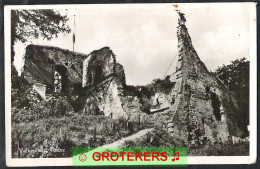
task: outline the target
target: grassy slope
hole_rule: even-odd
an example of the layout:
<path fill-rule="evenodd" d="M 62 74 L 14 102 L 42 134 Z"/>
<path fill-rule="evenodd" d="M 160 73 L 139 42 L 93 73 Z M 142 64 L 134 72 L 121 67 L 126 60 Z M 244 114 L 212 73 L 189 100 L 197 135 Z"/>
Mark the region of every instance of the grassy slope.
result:
<path fill-rule="evenodd" d="M 66 149 L 66 153 L 23 153 L 20 157 L 58 157 L 71 156 L 71 149 L 74 147 L 95 147 L 111 143 L 122 138 L 130 135 L 146 127 L 143 125 L 139 127 L 139 125 L 134 123 L 131 128 L 127 128 L 127 122 L 122 119 L 112 119 L 108 117 L 98 116 L 89 116 L 82 114 L 76 113 L 69 116 L 57 117 L 53 117 L 43 118 L 26 123 L 27 122 L 15 123 L 12 124 L 12 141 L 17 141 L 13 143 L 13 154 L 15 158 L 17 155 L 17 142 L 19 139 L 19 147 L 24 149 L 28 148 L 37 150 L 38 149 L 49 149 L 52 147 Z M 96 130 L 96 139 L 94 134 Z"/>
<path fill-rule="evenodd" d="M 188 147 L 188 155 L 191 156 L 245 156 L 249 155 L 249 144 L 247 143 L 242 143 L 234 144 L 230 143 L 222 144 L 216 143 L 210 145 L 208 144 L 198 147 L 190 149 Z M 184 142 L 183 144 L 182 138 L 178 138 L 174 136 L 168 136 L 170 135 L 166 132 L 158 128 L 149 133 L 142 137 L 135 140 L 133 140 L 125 141 L 124 146 L 127 147 L 166 147 L 164 148 L 171 147 L 185 147 Z"/>

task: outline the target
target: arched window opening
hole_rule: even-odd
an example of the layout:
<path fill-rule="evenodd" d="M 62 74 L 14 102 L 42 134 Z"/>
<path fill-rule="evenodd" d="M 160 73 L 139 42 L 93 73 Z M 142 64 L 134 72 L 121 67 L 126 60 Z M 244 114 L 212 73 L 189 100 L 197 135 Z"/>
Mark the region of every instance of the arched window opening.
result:
<path fill-rule="evenodd" d="M 100 66 L 99 64 L 96 68 L 96 73 L 95 71 L 96 78 L 95 76 L 94 83 L 96 84 L 102 81 L 103 73 L 101 64 Z"/>
<path fill-rule="evenodd" d="M 56 71 L 55 70 L 54 77 L 54 92 L 57 93 L 61 93 L 62 85 L 62 78 L 60 73 Z"/>
<path fill-rule="evenodd" d="M 211 93 L 211 101 L 213 109 L 213 112 L 215 117 L 217 121 L 221 121 L 221 115 L 220 108 L 221 104 L 220 106 L 220 101 L 218 95 L 216 93 L 212 92 Z"/>
<path fill-rule="evenodd" d="M 55 65 L 54 80 L 54 92 L 57 93 L 66 92 L 67 90 L 68 77 L 67 76 L 67 71 L 66 67 L 65 67 L 62 65 L 57 65 L 56 67 Z"/>

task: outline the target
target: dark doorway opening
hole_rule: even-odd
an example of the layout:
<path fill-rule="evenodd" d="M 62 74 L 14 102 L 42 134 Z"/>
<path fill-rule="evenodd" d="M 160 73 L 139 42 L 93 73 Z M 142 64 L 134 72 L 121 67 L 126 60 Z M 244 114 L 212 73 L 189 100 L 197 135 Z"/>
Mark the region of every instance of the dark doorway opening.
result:
<path fill-rule="evenodd" d="M 96 76 L 94 80 L 95 85 L 96 84 L 102 81 L 103 71 L 102 70 L 102 66 L 100 65 L 99 64 L 96 68 L 96 74 L 95 72 Z"/>

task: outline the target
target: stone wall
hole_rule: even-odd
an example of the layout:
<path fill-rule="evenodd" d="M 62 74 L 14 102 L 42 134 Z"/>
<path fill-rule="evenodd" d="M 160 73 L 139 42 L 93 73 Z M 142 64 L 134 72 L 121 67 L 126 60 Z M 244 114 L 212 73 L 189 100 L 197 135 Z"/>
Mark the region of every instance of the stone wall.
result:
<path fill-rule="evenodd" d="M 46 100 L 46 85 L 40 83 L 36 83 L 33 85 L 33 89 L 37 91 L 37 92 L 42 98 L 42 99 Z"/>
<path fill-rule="evenodd" d="M 83 74 L 82 78 L 83 76 L 82 81 L 82 87 L 85 87 L 87 84 L 87 72 L 89 63 L 91 56 L 91 55 L 87 57 L 83 62 Z"/>
<path fill-rule="evenodd" d="M 28 45 L 26 49 L 24 70 L 22 76 L 31 84 L 40 83 L 46 85 L 47 89 L 53 91 L 54 76 L 54 72 L 57 71 L 57 67 L 63 67 L 66 71 L 66 79 L 68 87 L 67 90 L 74 90 L 74 84 L 82 83 L 82 70 L 83 66 L 82 64 L 83 60 L 88 56 L 85 55 L 58 48 L 52 47 L 33 45 Z"/>
<path fill-rule="evenodd" d="M 202 145 L 206 142 L 226 142 L 230 140 L 231 136 L 235 136 L 239 137 L 242 136 L 242 131 L 239 127 L 236 121 L 237 105 L 232 92 L 212 74 L 208 71 L 206 66 L 200 59 L 192 44 L 192 42 L 185 24 L 186 20 L 183 14 L 180 14 L 179 24 L 177 33 L 178 41 L 178 50 L 176 70 L 170 77 L 171 82 L 175 82 L 174 87 L 170 93 L 166 95 L 163 95 L 157 92 L 153 98 L 154 105 L 159 102 L 161 106 L 159 108 L 166 105 L 171 108 L 163 113 L 165 117 L 161 122 L 166 130 L 171 134 L 183 138 L 186 144 L 190 146 L 195 146 Z M 174 98 L 174 102 L 170 101 Z"/>
<path fill-rule="evenodd" d="M 83 70 L 86 72 L 83 72 L 83 84 L 85 92 L 84 96 L 85 98 L 83 104 L 84 104 L 83 111 L 87 114 L 91 114 L 91 112 L 94 112 L 93 109 L 97 110 L 95 115 L 100 115 L 109 116 L 113 118 L 120 118 L 118 117 L 128 118 L 129 114 L 135 113 L 134 112 L 131 106 L 134 101 L 124 96 L 123 92 L 125 85 L 125 75 L 123 67 L 121 64 L 117 63 L 116 58 L 113 52 L 108 47 L 104 47 L 99 50 L 93 51 L 83 62 Z M 136 109 L 141 110 L 137 105 Z M 89 103 L 92 102 L 92 105 Z"/>

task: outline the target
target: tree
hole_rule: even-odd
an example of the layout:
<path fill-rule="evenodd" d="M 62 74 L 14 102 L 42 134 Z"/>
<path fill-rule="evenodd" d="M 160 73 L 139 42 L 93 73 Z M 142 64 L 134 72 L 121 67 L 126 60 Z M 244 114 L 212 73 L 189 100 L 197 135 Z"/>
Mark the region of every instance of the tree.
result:
<path fill-rule="evenodd" d="M 249 123 L 249 62 L 246 58 L 243 58 L 232 61 L 230 65 L 224 65 L 220 67 L 219 66 L 215 72 L 215 75 L 232 91 L 235 93 L 235 96 L 238 102 L 239 113 L 238 116 L 239 121 L 240 125 L 244 128 L 245 131 L 247 131 L 247 126 Z"/>
<path fill-rule="evenodd" d="M 68 20 L 69 20 L 67 16 L 65 15 L 60 14 L 60 12 L 52 10 L 53 9 L 43 9 L 41 10 L 12 10 L 11 13 L 11 48 L 12 46 L 11 55 L 11 60 L 13 63 L 15 54 L 14 51 L 14 45 L 16 41 L 26 42 L 30 37 L 37 38 L 41 37 L 48 40 L 52 39 L 53 37 L 57 37 L 59 33 L 63 32 L 64 33 L 70 33 L 71 30 L 67 24 L 66 24 Z"/>

